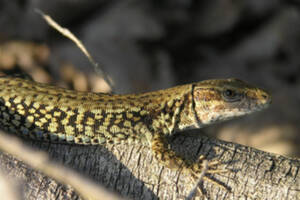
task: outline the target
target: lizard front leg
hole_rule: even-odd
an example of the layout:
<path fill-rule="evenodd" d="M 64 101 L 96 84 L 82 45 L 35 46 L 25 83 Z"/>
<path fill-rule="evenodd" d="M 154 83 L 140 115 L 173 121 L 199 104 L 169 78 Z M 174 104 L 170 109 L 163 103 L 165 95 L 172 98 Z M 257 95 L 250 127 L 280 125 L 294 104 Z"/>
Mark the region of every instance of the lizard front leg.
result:
<path fill-rule="evenodd" d="M 151 143 L 151 147 L 153 155 L 158 162 L 167 167 L 171 169 L 177 169 L 181 170 L 185 173 L 190 173 L 194 180 L 198 180 L 203 170 L 206 170 L 203 179 L 206 180 L 223 188 L 226 190 L 229 190 L 225 186 L 205 175 L 208 174 L 216 174 L 223 173 L 229 171 L 222 169 L 217 169 L 221 162 L 216 161 L 212 161 L 208 163 L 206 168 L 204 162 L 206 159 L 202 154 L 197 161 L 193 162 L 192 160 L 186 159 L 178 155 L 170 148 L 165 135 L 161 133 L 155 133 L 152 138 Z"/>

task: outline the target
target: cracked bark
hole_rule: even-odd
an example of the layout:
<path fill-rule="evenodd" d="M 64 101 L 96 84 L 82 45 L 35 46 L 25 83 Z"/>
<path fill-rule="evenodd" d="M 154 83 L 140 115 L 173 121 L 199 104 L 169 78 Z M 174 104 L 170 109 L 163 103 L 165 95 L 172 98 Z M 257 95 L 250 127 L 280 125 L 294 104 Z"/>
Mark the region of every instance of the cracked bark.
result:
<path fill-rule="evenodd" d="M 178 171 L 165 168 L 154 160 L 148 148 L 137 145 L 132 146 L 127 144 L 102 146 L 86 146 L 59 144 L 52 144 L 35 141 L 25 141 L 28 145 L 46 152 L 54 162 L 62 164 L 68 167 L 108 189 L 117 193 L 124 197 L 131 199 L 185 199 L 190 193 L 195 184 L 189 175 L 182 174 Z M 300 199 L 300 177 L 298 173 L 300 165 L 299 159 L 293 159 L 261 151 L 253 148 L 214 139 L 192 133 L 180 133 L 171 139 L 171 148 L 183 155 L 194 159 L 202 153 L 210 160 L 219 160 L 229 172 L 212 176 L 215 179 L 230 188 L 231 193 L 205 180 L 203 185 L 205 197 L 198 193 L 193 198 L 200 199 Z M 22 195 L 27 199 L 81 199 L 72 187 L 63 185 L 26 165 L 22 162 L 5 153 L 0 153 L 0 166 L 10 177 L 14 177 L 23 184 Z"/>

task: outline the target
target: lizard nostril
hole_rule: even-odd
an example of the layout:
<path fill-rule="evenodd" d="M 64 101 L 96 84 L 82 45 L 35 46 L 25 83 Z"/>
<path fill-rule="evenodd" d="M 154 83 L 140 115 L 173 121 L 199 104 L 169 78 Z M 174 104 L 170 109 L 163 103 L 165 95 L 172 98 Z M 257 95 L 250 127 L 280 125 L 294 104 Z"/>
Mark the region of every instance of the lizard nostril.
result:
<path fill-rule="evenodd" d="M 266 101 L 266 103 L 271 103 L 272 101 L 271 96 L 267 94 L 263 93 L 265 94 L 261 94 L 261 97 L 263 101 Z"/>

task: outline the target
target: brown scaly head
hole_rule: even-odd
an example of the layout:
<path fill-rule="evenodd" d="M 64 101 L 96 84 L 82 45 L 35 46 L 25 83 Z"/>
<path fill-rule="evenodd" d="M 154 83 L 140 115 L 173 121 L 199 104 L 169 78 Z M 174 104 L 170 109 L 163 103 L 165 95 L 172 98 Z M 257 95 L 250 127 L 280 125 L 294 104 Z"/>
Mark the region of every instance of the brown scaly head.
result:
<path fill-rule="evenodd" d="M 221 79 L 217 80 L 209 80 L 200 82 L 194 84 L 193 92 L 194 110 L 198 123 L 199 127 L 213 123 L 230 119 L 264 109 L 264 108 L 268 107 L 271 102 L 271 95 L 265 91 L 259 88 L 252 86 L 245 82 L 237 79 Z"/>

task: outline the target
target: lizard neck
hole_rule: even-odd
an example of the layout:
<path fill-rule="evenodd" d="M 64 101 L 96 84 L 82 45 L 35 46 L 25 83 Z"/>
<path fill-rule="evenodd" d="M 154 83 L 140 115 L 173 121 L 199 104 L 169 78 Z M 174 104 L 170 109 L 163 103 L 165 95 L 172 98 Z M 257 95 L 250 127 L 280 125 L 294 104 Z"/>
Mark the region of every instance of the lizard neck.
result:
<path fill-rule="evenodd" d="M 193 87 L 192 83 L 187 85 L 179 86 L 165 90 L 160 95 L 160 91 L 155 92 L 155 93 L 150 104 L 153 106 L 148 107 L 149 112 L 152 119 L 152 126 L 154 129 L 164 133 L 165 134 L 170 134 L 174 132 L 188 129 L 199 128 L 199 121 L 196 114 L 194 109 L 193 94 Z"/>

